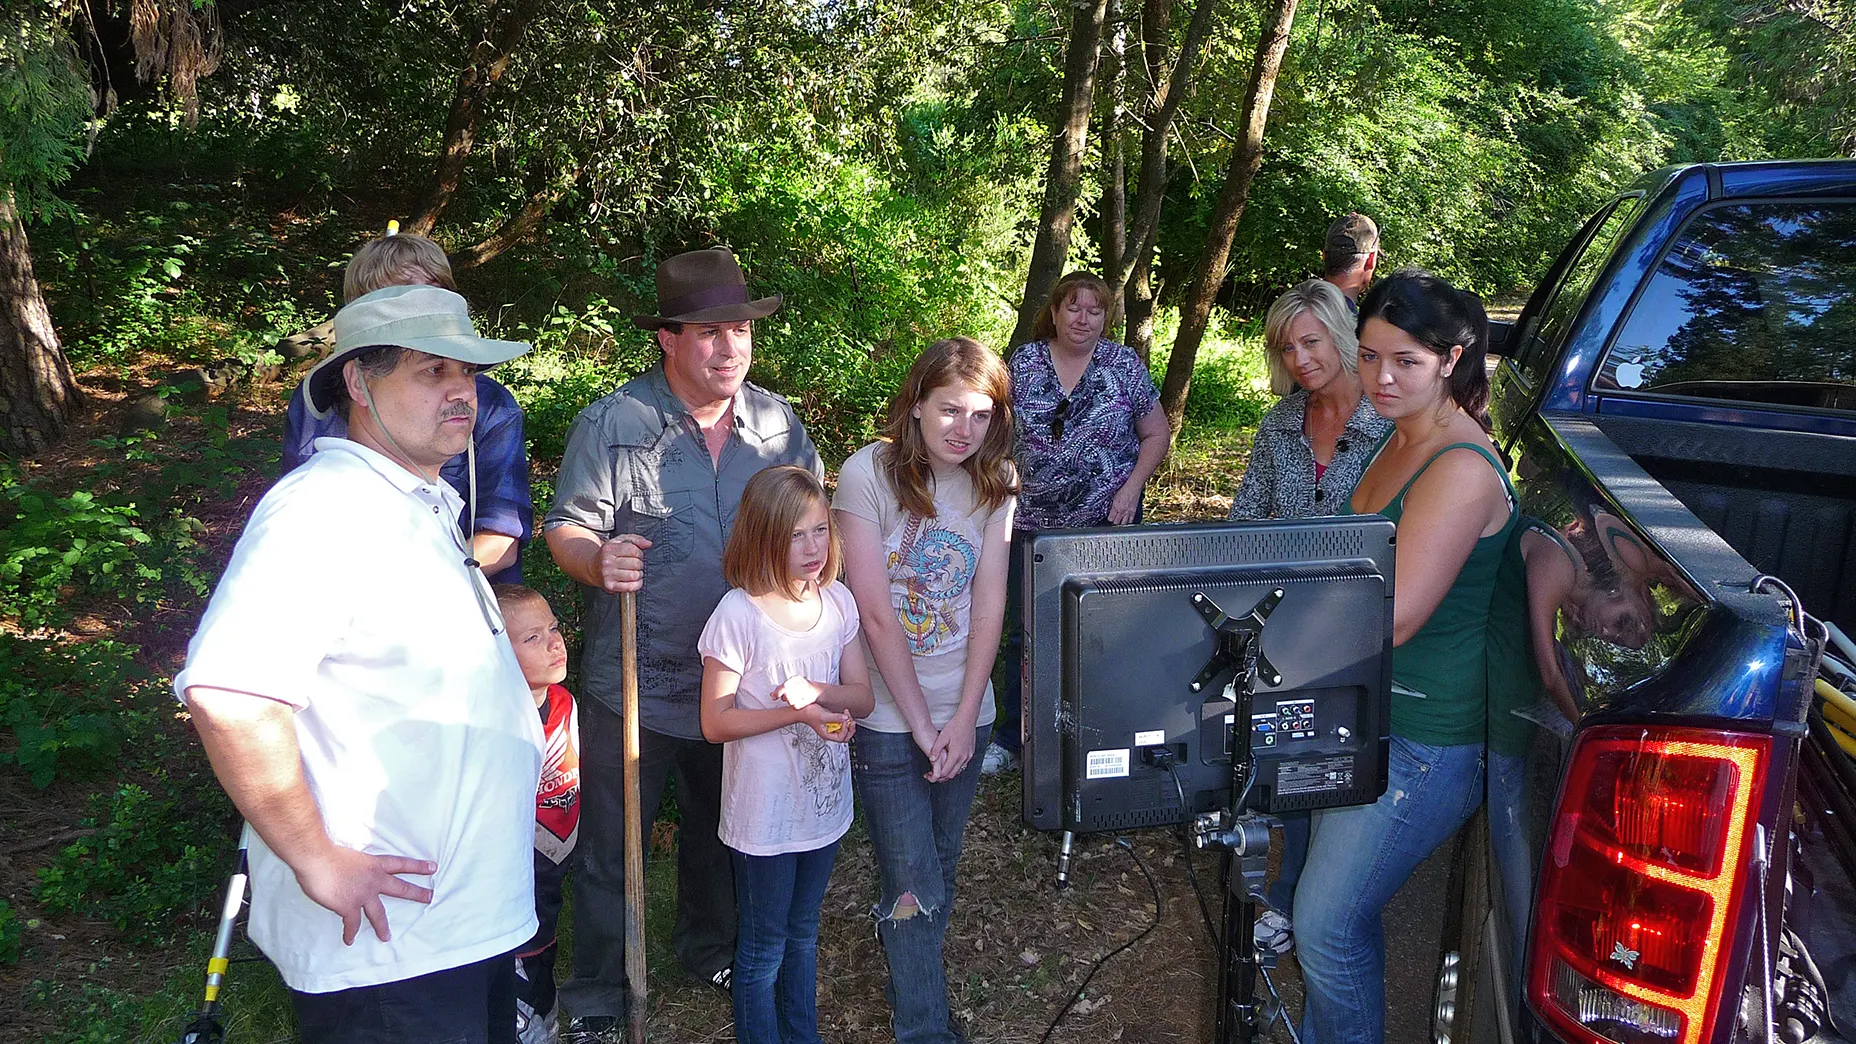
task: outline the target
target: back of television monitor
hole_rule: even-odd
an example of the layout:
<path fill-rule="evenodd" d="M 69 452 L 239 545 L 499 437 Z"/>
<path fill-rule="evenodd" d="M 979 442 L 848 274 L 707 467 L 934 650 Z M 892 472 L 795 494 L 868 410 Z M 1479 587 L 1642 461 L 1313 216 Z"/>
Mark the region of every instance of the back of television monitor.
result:
<path fill-rule="evenodd" d="M 1226 897 L 1219 941 L 1217 1044 L 1249 1044 L 1272 1018 L 1256 1000 L 1255 979 L 1272 961 L 1251 944 L 1250 926 L 1262 889 L 1270 839 L 1268 813 L 1371 804 L 1386 788 L 1393 607 L 1394 528 L 1390 520 L 1369 517 L 1058 531 L 1036 534 L 1025 557 L 1024 821 L 1035 828 L 1065 831 L 1057 879 L 1063 884 L 1073 833 L 1165 826 L 1191 818 L 1195 843 L 1222 850 Z"/>
<path fill-rule="evenodd" d="M 1392 632 L 1393 525 L 1378 515 L 1275 522 L 1242 522 L 1054 531 L 1036 534 L 1025 557 L 1024 820 L 1034 828 L 1082 833 L 1164 826 L 1231 804 L 1231 751 L 1242 746 L 1235 721 L 1239 663 L 1219 663 L 1220 650 L 1231 651 L 1213 621 L 1236 621 L 1281 592 L 1261 627 L 1260 670 L 1247 732 L 1255 761 L 1242 810 L 1279 813 L 1371 803 L 1385 790 Z"/>

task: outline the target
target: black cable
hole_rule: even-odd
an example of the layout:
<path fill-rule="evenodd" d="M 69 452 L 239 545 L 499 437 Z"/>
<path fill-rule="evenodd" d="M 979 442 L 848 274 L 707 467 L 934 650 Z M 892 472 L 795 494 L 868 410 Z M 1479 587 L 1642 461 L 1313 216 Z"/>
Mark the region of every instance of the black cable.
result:
<path fill-rule="evenodd" d="M 1260 1032 L 1267 1032 L 1279 1018 L 1294 1044 L 1301 1044 L 1301 1039 L 1295 1023 L 1289 1017 L 1285 1006 L 1267 968 L 1259 965 L 1258 970 L 1275 1004 L 1276 1008 L 1269 1021 L 1261 1028 Z"/>
<path fill-rule="evenodd" d="M 1081 997 L 1094 977 L 1108 961 L 1147 937 L 1161 923 L 1162 911 L 1161 896 L 1156 881 L 1128 839 L 1124 837 L 1117 837 L 1113 843 L 1127 850 L 1150 887 L 1154 902 L 1154 917 L 1152 922 L 1139 933 L 1096 960 L 1090 970 L 1053 1018 L 1039 1040 L 1039 1044 L 1047 1044 L 1060 1022 Z"/>
<path fill-rule="evenodd" d="M 1176 763 L 1169 761 L 1167 766 L 1176 790 L 1182 818 L 1179 836 L 1187 875 L 1197 901 L 1204 925 L 1215 951 L 1222 947 L 1221 935 L 1209 911 L 1208 905 L 1195 871 L 1191 845 L 1187 836 L 1191 819 L 1191 813 L 1183 791 L 1183 785 L 1178 775 Z"/>

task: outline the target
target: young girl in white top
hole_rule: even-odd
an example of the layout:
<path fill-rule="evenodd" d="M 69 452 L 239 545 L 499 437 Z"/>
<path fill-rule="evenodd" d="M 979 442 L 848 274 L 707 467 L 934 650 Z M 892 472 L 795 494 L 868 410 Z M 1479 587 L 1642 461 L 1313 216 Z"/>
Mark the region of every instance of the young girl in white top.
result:
<path fill-rule="evenodd" d="M 739 928 L 732 987 L 737 1039 L 744 1044 L 819 1044 L 816 996 L 816 952 L 820 910 L 839 841 L 852 822 L 852 789 L 847 741 L 875 703 L 858 634 L 859 613 L 850 592 L 837 579 L 841 552 L 825 492 L 818 479 L 803 467 L 779 466 L 762 471 L 748 482 L 721 565 L 732 588 L 715 609 L 697 645 L 705 661 L 700 718 L 705 738 L 725 744 L 719 839 L 733 852 Z"/>

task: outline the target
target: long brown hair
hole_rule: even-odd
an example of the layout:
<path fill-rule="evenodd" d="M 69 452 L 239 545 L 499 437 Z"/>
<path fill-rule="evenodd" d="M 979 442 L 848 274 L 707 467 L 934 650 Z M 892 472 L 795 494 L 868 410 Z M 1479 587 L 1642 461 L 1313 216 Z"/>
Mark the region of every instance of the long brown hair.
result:
<path fill-rule="evenodd" d="M 788 551 L 795 531 L 810 506 L 823 507 L 830 529 L 830 542 L 818 581 L 822 587 L 837 579 L 842 556 L 838 533 L 822 483 L 807 469 L 792 465 L 780 465 L 757 472 L 746 485 L 721 562 L 725 581 L 755 597 L 776 592 L 791 599 L 793 590 Z"/>
<path fill-rule="evenodd" d="M 1119 321 L 1119 302 L 1103 279 L 1088 271 L 1076 271 L 1065 275 L 1058 281 L 1035 318 L 1032 334 L 1033 340 L 1048 341 L 1054 339 L 1056 331 L 1056 312 L 1067 304 L 1078 290 L 1087 290 L 1093 293 L 1104 311 L 1103 337 Z"/>
<path fill-rule="evenodd" d="M 1006 366 L 996 354 L 969 337 L 955 337 L 934 342 L 918 356 L 892 402 L 883 435 L 889 445 L 878 455 L 885 473 L 902 509 L 924 518 L 936 516 L 932 487 L 932 472 L 920 424 L 912 412 L 932 391 L 954 384 L 962 384 L 993 399 L 993 416 L 979 448 L 961 464 L 972 480 L 978 503 L 990 513 L 1018 492 L 1011 458 L 1013 436 L 1010 379 Z"/>

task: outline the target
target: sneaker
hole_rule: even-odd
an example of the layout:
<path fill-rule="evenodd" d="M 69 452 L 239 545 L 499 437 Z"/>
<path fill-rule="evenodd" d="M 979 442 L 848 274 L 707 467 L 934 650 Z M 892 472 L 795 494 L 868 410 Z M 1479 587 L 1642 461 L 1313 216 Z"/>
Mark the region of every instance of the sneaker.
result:
<path fill-rule="evenodd" d="M 1280 956 L 1288 953 L 1294 946 L 1293 928 L 1290 918 L 1276 910 L 1270 909 L 1263 912 L 1254 924 L 1253 939 L 1257 948 Z"/>
<path fill-rule="evenodd" d="M 1019 765 L 1019 756 L 1013 752 L 996 743 L 990 743 L 984 752 L 980 771 L 983 776 L 993 776 L 1016 769 Z"/>
<path fill-rule="evenodd" d="M 626 1036 L 625 1027 L 619 1018 L 612 1016 L 588 1016 L 569 1019 L 560 1029 L 559 1044 L 623 1044 Z"/>
<path fill-rule="evenodd" d="M 536 1012 L 525 1002 L 518 998 L 517 1005 L 517 1044 L 559 1044 L 561 1039 L 556 1010 L 551 1010 L 545 1014 Z"/>
<path fill-rule="evenodd" d="M 722 968 L 709 977 L 708 981 L 711 986 L 725 992 L 732 993 L 732 964 Z"/>

